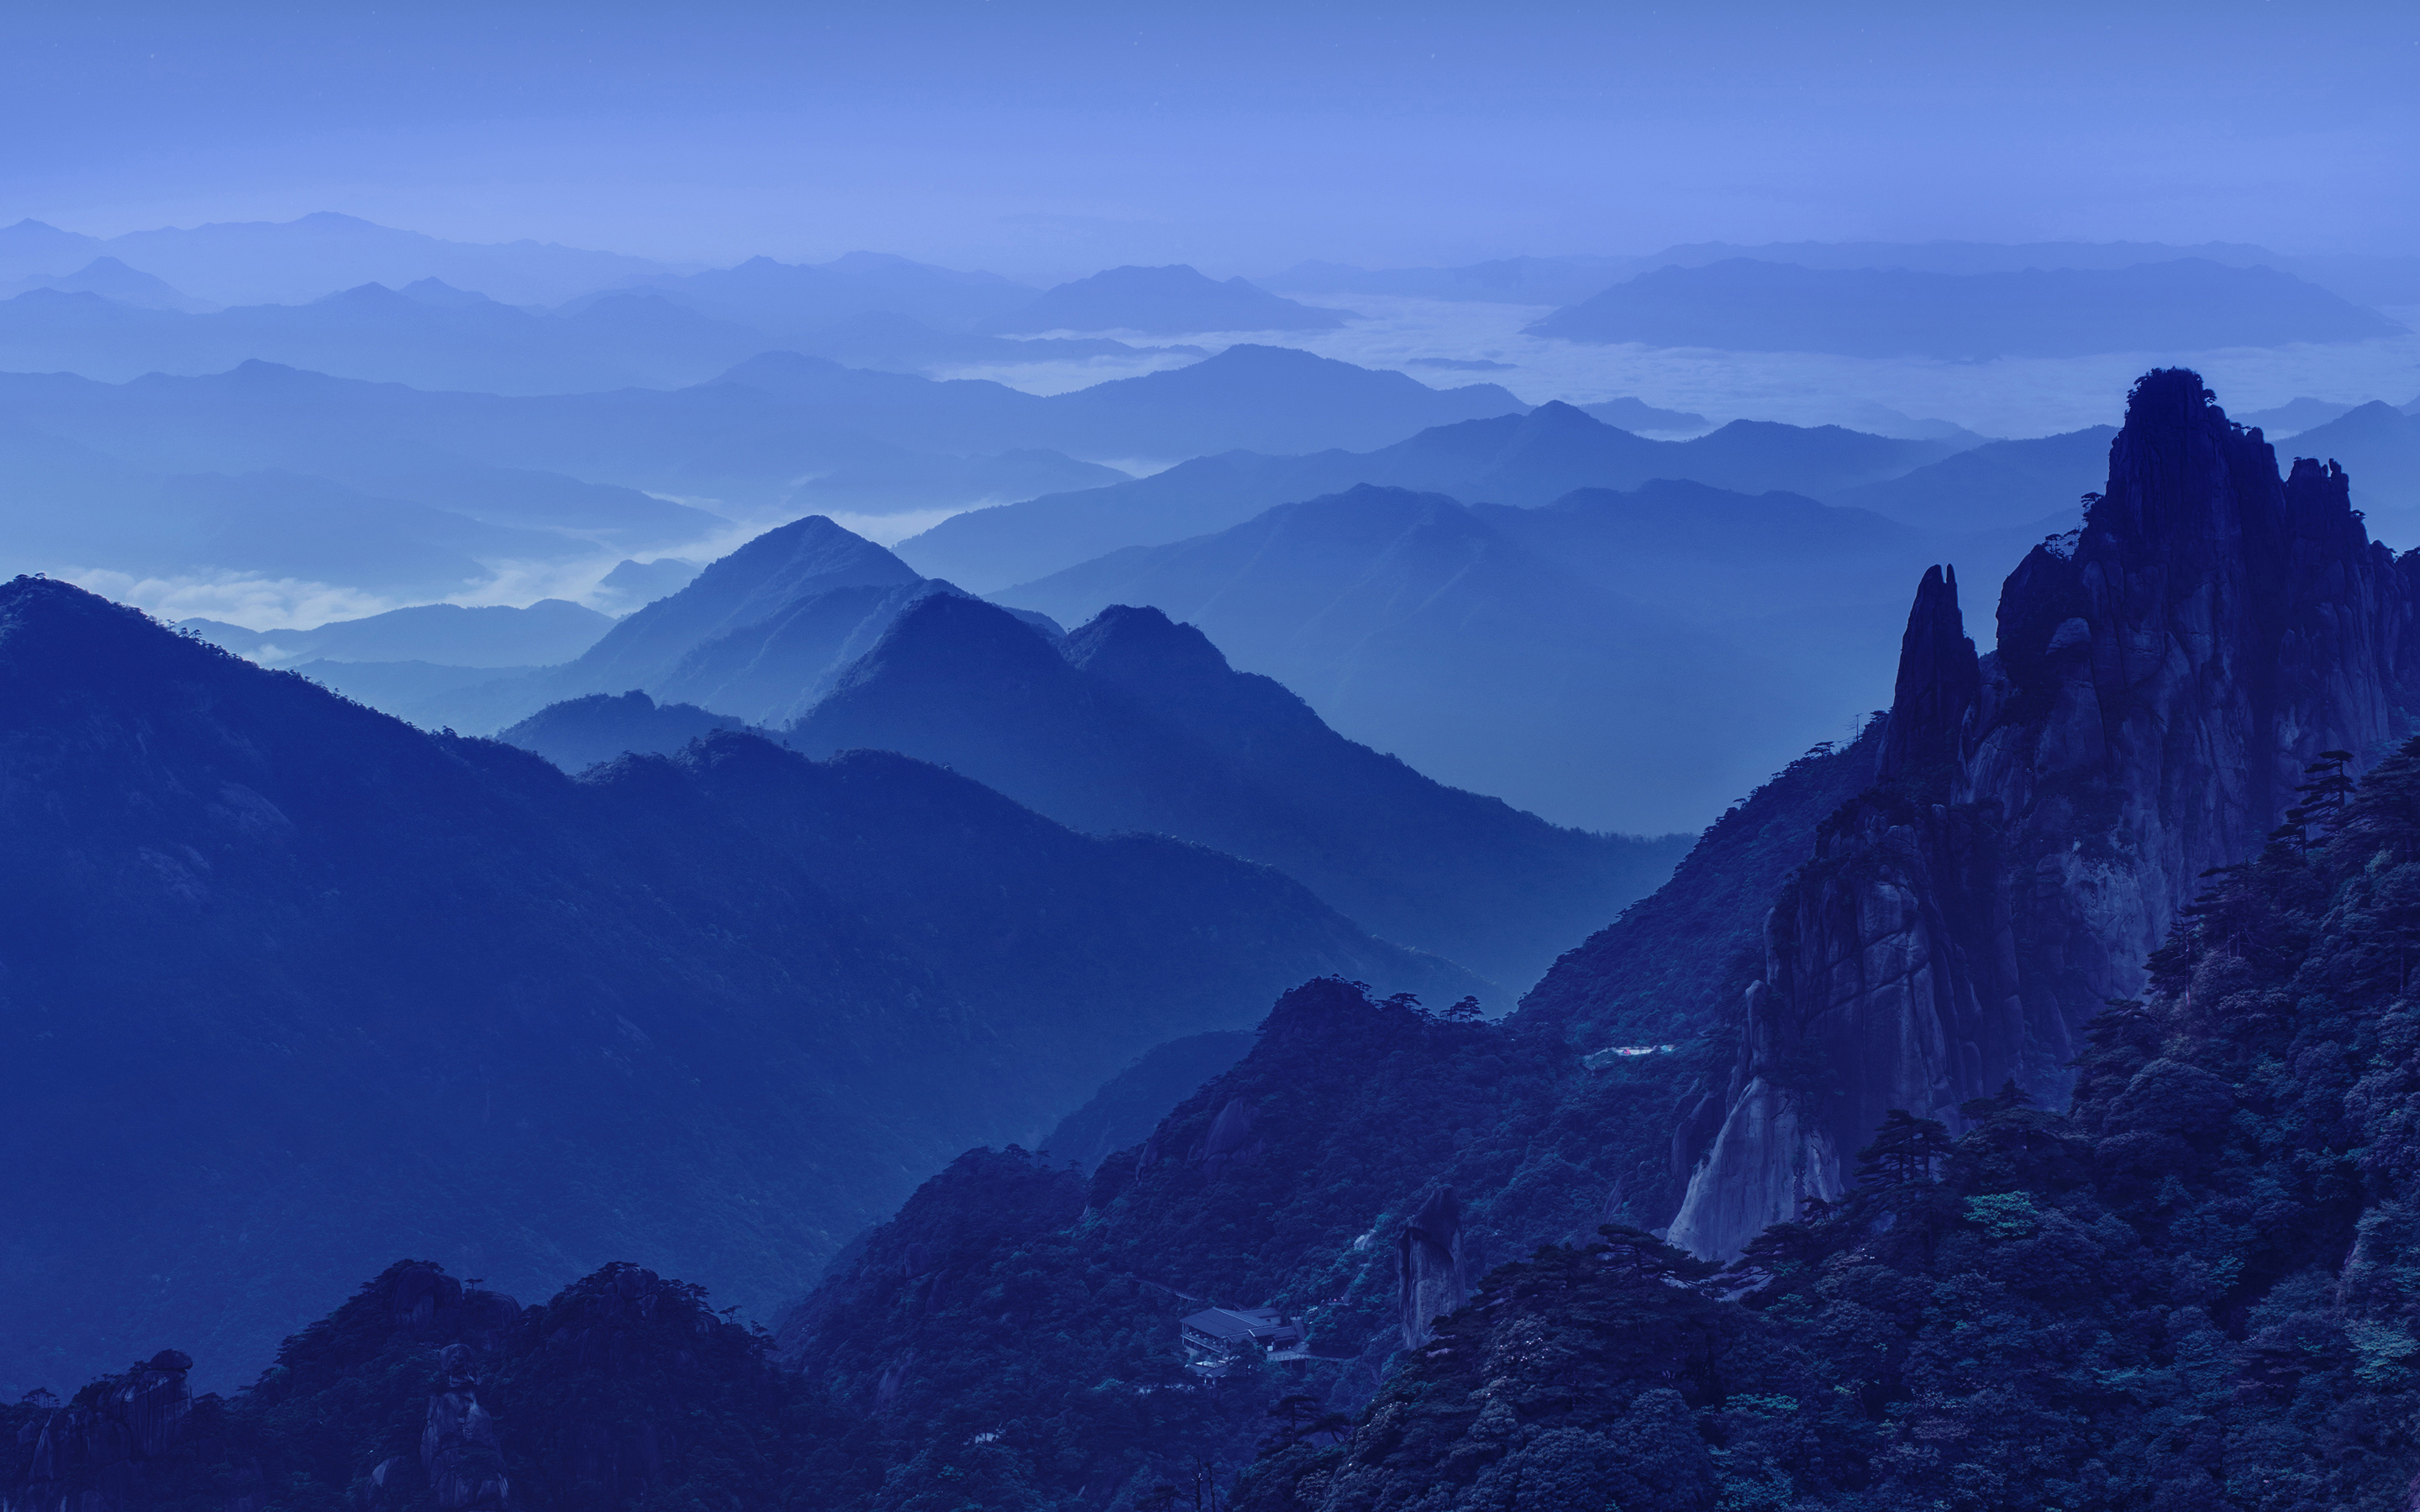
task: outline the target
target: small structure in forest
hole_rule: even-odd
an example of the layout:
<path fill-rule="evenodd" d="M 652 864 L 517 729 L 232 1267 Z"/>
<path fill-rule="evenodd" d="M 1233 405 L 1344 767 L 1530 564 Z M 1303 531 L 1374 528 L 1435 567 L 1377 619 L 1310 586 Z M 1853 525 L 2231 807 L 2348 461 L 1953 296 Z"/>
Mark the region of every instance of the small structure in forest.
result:
<path fill-rule="evenodd" d="M 1187 1317 L 1182 1320 L 1181 1338 L 1188 1356 L 1188 1368 L 1202 1376 L 1218 1376 L 1249 1350 L 1277 1350 L 1300 1349 L 1304 1336 L 1300 1322 L 1277 1309 L 1211 1307 Z"/>

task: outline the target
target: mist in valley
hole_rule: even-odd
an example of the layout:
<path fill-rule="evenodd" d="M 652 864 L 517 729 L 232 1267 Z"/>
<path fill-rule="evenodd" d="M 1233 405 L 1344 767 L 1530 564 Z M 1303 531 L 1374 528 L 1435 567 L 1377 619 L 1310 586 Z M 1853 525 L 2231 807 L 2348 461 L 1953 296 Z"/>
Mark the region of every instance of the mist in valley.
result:
<path fill-rule="evenodd" d="M 2402 1506 L 2414 1473 L 2409 930 L 2420 656 L 2420 208 L 2409 187 L 2420 24 L 2388 6 L 2102 8 L 1000 7 L 949 2 L 878 8 L 102 8 L 0 23 L 0 1057 L 20 1151 L 0 1178 L 0 1509 L 1209 1508 Z"/>

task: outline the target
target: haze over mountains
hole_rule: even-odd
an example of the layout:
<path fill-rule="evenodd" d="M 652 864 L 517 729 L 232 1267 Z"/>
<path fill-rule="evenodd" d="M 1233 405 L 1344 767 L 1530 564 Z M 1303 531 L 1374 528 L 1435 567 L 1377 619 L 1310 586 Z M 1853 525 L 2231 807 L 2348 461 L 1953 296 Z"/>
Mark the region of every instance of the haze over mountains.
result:
<path fill-rule="evenodd" d="M 1481 1274 L 1480 1252 L 1676 1219 L 1698 1156 L 1774 1166 L 1749 1128 L 1792 1072 L 1769 1056 L 1725 1082 L 1763 917 L 1882 758 L 1872 710 L 1910 708 L 1908 594 L 2071 558 L 2087 505 L 2151 421 L 2005 436 L 1843 388 L 1875 429 L 1760 419 L 1754 393 L 1637 380 L 1773 351 L 1944 373 L 2223 342 L 2278 364 L 2256 418 L 2291 435 L 2311 542 L 2368 564 L 2346 520 L 2420 540 L 2420 440 L 2395 265 L 2283 265 L 2252 248 L 1719 248 L 1386 272 L 1129 267 L 1033 284 L 875 255 L 696 270 L 538 245 L 470 248 L 334 218 L 91 241 L 23 224 L 1 235 L 0 545 L 27 577 L 0 591 L 0 822 L 23 909 L 4 926 L 6 1051 L 35 1125 L 97 1131 L 0 1180 L 32 1237 L 0 1257 L 10 1293 L 68 1322 L 0 1359 L 6 1381 L 59 1383 L 169 1341 L 212 1351 L 222 1383 L 311 1316 L 327 1276 L 368 1276 L 411 1253 L 537 1296 L 616 1257 L 675 1268 L 770 1321 L 836 1259 L 828 1292 L 780 1335 L 864 1401 L 934 1401 L 908 1353 L 970 1371 L 972 1347 L 834 1322 L 842 1300 L 953 1319 L 978 1263 L 908 1247 L 988 1244 L 1014 1225 L 949 1215 L 1001 1182 L 1031 1193 L 1034 1267 L 1104 1267 L 1061 1310 L 1116 1319 L 1146 1282 L 1326 1313 L 1326 1387 L 1354 1412 Z M 1779 1198 L 1709 1178 L 1682 1236 L 1732 1249 Z M 1094 1175 L 1003 1154 L 899 1204 L 962 1149 L 1052 1139 Z M 184 637 L 56 579 L 174 610 Z M 1862 1134 L 1836 1119 L 1806 1170 Z M 2205 415 L 2211 446 L 2258 445 Z"/>
<path fill-rule="evenodd" d="M 750 735 L 722 735 L 678 760 L 631 760 L 581 782 L 507 746 L 428 734 L 167 630 L 63 582 L 0 585 L 0 679 L 11 712 L 6 734 L 8 1011 L 0 1020 L 16 1113 L 39 1127 L 85 1126 L 86 1135 L 0 1178 L 23 1218 L 4 1263 L 20 1307 L 66 1326 L 0 1342 L 0 1375 L 16 1383 L 125 1355 L 163 1325 L 240 1359 L 293 1327 L 295 1288 L 398 1248 L 435 1248 L 511 1284 L 537 1288 L 565 1257 L 600 1247 L 670 1250 L 757 1309 L 795 1293 L 845 1239 L 968 1140 L 1032 1139 L 1136 1053 L 1171 1036 L 1249 1024 L 1271 995 L 1302 976 L 1339 971 L 1450 998 L 1481 985 L 1450 964 L 1375 942 L 1280 874 L 1165 838 L 1083 838 L 938 766 L 873 752 L 819 764 Z"/>

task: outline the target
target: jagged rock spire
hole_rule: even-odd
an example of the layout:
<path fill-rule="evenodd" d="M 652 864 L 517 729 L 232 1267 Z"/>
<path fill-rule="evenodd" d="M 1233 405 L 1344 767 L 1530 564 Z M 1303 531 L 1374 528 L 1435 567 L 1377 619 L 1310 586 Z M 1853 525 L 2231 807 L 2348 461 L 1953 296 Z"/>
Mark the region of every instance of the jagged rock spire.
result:
<path fill-rule="evenodd" d="M 1928 572 L 1911 614 L 1876 786 L 1825 823 L 1813 864 L 1793 877 L 1767 920 L 1765 979 L 1752 989 L 1723 1125 L 1694 1173 L 1671 1238 L 1704 1256 L 1729 1256 L 1807 1196 L 1832 1196 L 1847 1180 L 1841 1162 L 1893 1107 L 1959 1126 L 1961 1105 L 2011 1080 L 2049 1106 L 2065 1101 L 2078 1031 L 2108 1001 L 2141 990 L 2143 963 L 2210 869 L 2257 854 L 2308 763 L 2327 748 L 2371 759 L 2420 712 L 2420 552 L 2403 560 L 2366 538 L 2340 467 L 2302 459 L 2285 478 L 2260 432 L 2231 424 L 2195 373 L 2168 368 L 2140 379 L 2081 531 L 2037 546 L 2002 588 L 1996 651 L 1979 659 L 1965 639 L 1951 575 Z"/>
<path fill-rule="evenodd" d="M 1883 781 L 1943 767 L 1962 755 L 1962 733 L 1979 694 L 1981 684 L 1976 647 L 1964 633 L 1954 568 L 1930 567 L 1919 584 L 1903 638 L 1893 702 L 1877 775 Z"/>

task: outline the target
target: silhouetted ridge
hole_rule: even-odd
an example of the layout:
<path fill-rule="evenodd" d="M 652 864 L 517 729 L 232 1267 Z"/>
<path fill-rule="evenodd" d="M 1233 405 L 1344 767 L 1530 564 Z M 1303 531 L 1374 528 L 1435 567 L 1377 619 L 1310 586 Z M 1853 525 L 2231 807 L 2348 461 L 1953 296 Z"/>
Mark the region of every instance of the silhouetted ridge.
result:
<path fill-rule="evenodd" d="M 1516 991 L 1592 924 L 1650 887 L 1680 845 L 1559 829 L 1497 800 L 1447 788 L 1329 730 L 1302 700 L 1268 678 L 1235 672 L 1202 632 L 1150 609 L 1114 608 L 1054 644 L 1002 609 L 973 600 L 937 594 L 911 606 L 786 735 L 796 748 L 817 755 L 859 747 L 898 749 L 952 767 L 1068 825 L 1097 833 L 1140 830 L 1170 834 L 1280 869 L 1382 936 L 1439 952 Z"/>
<path fill-rule="evenodd" d="M 706 567 L 684 588 L 631 614 L 571 665 L 575 678 L 644 687 L 669 674 L 682 656 L 705 641 L 763 621 L 799 598 L 842 588 L 899 586 L 918 581 L 918 575 L 893 555 L 819 516 L 810 516 L 758 536 Z"/>
<path fill-rule="evenodd" d="M 580 782 L 511 745 L 424 733 L 288 673 L 266 671 L 60 581 L 0 583 L 0 932 L 11 1011 L 0 1016 L 14 1115 L 31 1127 L 90 1126 L 36 1161 L 0 1166 L 0 1205 L 22 1215 L 9 1286 L 29 1314 L 74 1321 L 42 1337 L 0 1332 L 0 1379 L 30 1383 L 121 1361 L 163 1330 L 226 1371 L 301 1322 L 296 1298 L 411 1241 L 476 1255 L 480 1273 L 524 1291 L 552 1286 L 582 1254 L 644 1253 L 707 1275 L 749 1306 L 792 1295 L 845 1234 L 890 1209 L 911 1173 L 983 1139 L 1032 1138 L 1139 1052 L 1175 1036 L 1239 1026 L 1288 981 L 1336 971 L 1456 995 L 1481 983 L 1443 962 L 1376 943 L 1284 876 L 1174 840 L 1079 836 L 964 777 L 890 752 L 818 764 L 752 734 L 717 731 L 675 758 L 624 755 Z M 124 1288 L 167 1266 L 189 1279 L 130 1306 Z"/>

